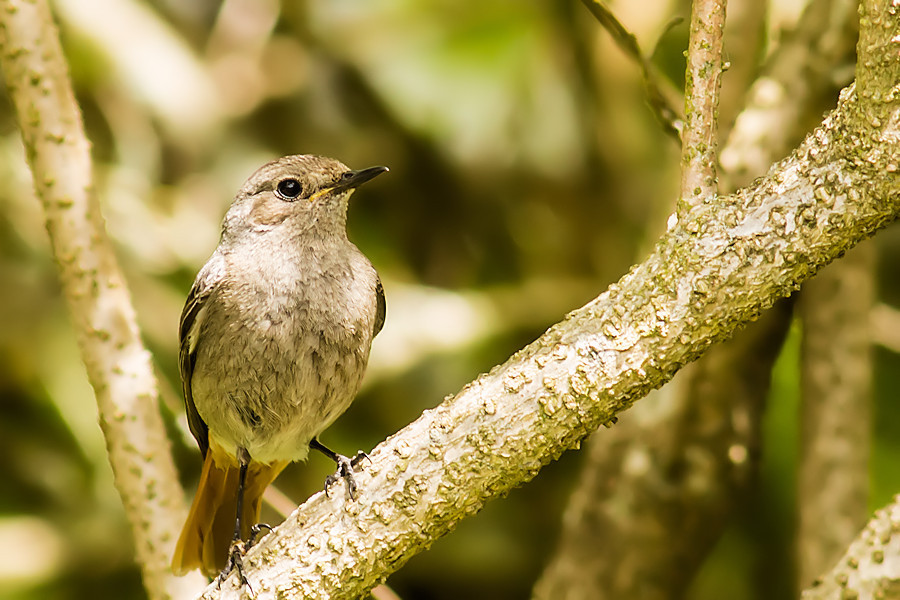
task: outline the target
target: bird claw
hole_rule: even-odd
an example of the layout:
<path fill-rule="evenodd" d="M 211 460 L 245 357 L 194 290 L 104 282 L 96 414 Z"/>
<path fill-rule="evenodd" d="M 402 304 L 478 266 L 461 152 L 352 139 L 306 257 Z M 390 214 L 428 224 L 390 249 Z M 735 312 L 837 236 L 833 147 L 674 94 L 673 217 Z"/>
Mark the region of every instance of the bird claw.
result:
<path fill-rule="evenodd" d="M 324 489 L 326 496 L 330 498 L 329 488 L 342 479 L 347 482 L 348 491 L 351 499 L 355 500 L 358 487 L 354 476 L 356 467 L 364 460 L 372 461 L 365 452 L 359 451 L 355 457 L 351 459 L 343 455 L 336 454 L 334 459 L 338 467 L 335 473 L 328 475 L 325 480 Z"/>
<path fill-rule="evenodd" d="M 245 546 L 244 542 L 238 539 L 233 541 L 229 549 L 228 558 L 226 565 L 216 578 L 216 583 L 217 589 L 221 589 L 222 582 L 226 580 L 232 570 L 237 571 L 238 576 L 241 586 L 246 585 L 251 596 L 255 595 L 252 588 L 244 572 L 243 563 L 243 556 L 249 546 Z"/>
<path fill-rule="evenodd" d="M 236 571 L 241 584 L 246 586 L 251 596 L 253 596 L 254 592 L 244 571 L 243 558 L 246 553 L 256 542 L 262 530 L 267 529 L 270 533 L 274 529 L 269 525 L 265 523 L 259 523 L 252 526 L 250 535 L 246 543 L 241 540 L 234 540 L 230 547 L 225 568 L 220 572 L 215 581 L 218 589 L 221 589 L 222 582 L 225 581 L 232 571 Z"/>

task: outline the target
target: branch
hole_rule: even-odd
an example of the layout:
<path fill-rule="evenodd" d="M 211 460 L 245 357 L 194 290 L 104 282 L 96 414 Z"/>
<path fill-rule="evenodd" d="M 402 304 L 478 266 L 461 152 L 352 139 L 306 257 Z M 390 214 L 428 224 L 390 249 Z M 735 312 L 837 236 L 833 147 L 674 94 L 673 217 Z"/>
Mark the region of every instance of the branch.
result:
<path fill-rule="evenodd" d="M 797 507 L 799 519 L 796 551 L 799 589 L 808 585 L 839 558 L 868 518 L 869 460 L 870 449 L 872 366 L 868 321 L 874 296 L 874 247 L 868 243 L 853 249 L 841 260 L 829 266 L 804 285 L 799 296 L 799 314 L 803 320 L 801 354 L 801 450 L 798 470 Z"/>
<path fill-rule="evenodd" d="M 635 36 L 623 25 L 602 0 L 582 0 L 582 2 L 604 29 L 608 32 L 620 49 L 635 60 L 641 68 L 648 103 L 658 122 L 662 125 L 665 132 L 680 142 L 680 131 L 683 126 L 677 110 L 671 105 L 663 92 L 659 83 L 656 71 L 649 59 L 642 52 Z"/>
<path fill-rule="evenodd" d="M 15 106 L 37 194 L 43 204 L 47 227 L 83 359 L 98 401 L 99 415 L 116 481 L 134 534 L 138 561 L 142 568 L 145 585 L 151 598 L 181 597 L 200 588 L 200 577 L 177 579 L 169 573 L 168 562 L 184 514 L 183 499 L 157 403 L 157 389 L 149 355 L 141 343 L 130 298 L 104 228 L 99 206 L 92 192 L 90 153 L 56 30 L 45 0 L 4 0 L 0 16 L 0 62 Z"/>
<path fill-rule="evenodd" d="M 679 372 L 675 379 L 631 408 L 611 430 L 598 432 L 589 440 L 588 453 L 576 487 L 566 508 L 559 548 L 534 588 L 532 599 L 541 600 L 580 598 L 637 598 L 659 600 L 684 597 L 686 590 L 732 512 L 754 480 L 759 453 L 759 417 L 769 385 L 771 370 L 791 320 L 791 302 L 781 301 L 729 341 L 711 348 L 701 359 Z"/>
<path fill-rule="evenodd" d="M 897 598 L 900 573 L 900 536 L 897 532 L 900 521 L 900 496 L 895 496 L 893 502 L 878 510 L 833 568 L 802 593 L 801 600 L 840 600 L 848 598 L 867 600 Z"/>
<path fill-rule="evenodd" d="M 717 161 L 718 135 L 717 114 L 723 69 L 722 50 L 726 0 L 693 0 L 685 86 L 685 121 L 683 135 L 681 162 L 682 166 L 681 194 L 677 207 L 677 214 L 681 217 L 717 193 L 716 165 Z"/>
<path fill-rule="evenodd" d="M 592 436 L 577 486 L 566 509 L 559 546 L 534 589 L 533 598 L 608 597 L 680 598 L 729 518 L 753 484 L 758 466 L 760 419 L 768 392 L 771 369 L 791 321 L 792 301 L 781 302 L 732 339 L 711 349 L 662 389 L 627 413 L 615 429 Z M 797 93 L 797 88 L 821 89 L 830 72 L 811 66 L 822 59 L 809 53 L 805 36 L 791 35 L 777 48 L 766 67 L 770 83 L 794 86 L 796 99 L 805 101 L 794 111 L 819 115 L 828 109 L 822 94 Z M 756 147 L 740 146 L 739 152 L 752 151 L 758 172 L 744 171 L 724 184 L 747 183 L 801 141 L 808 128 L 801 118 L 785 123 L 770 119 L 760 121 L 757 139 L 772 140 Z M 857 34 L 834 19 L 816 33 L 842 49 L 842 56 L 852 51 Z M 808 29 L 811 20 L 820 25 L 820 11 L 828 11 L 832 0 L 813 0 L 801 19 L 800 29 Z M 787 82 L 777 78 L 790 72 Z"/>
<path fill-rule="evenodd" d="M 249 579 L 259 598 L 358 597 L 489 501 L 530 480 L 545 465 L 602 425 L 612 425 L 618 413 L 671 378 L 677 370 L 750 321 L 829 262 L 897 217 L 900 206 L 895 165 L 900 153 L 900 100 L 865 102 L 850 87 L 843 92 L 839 106 L 790 158 L 775 166 L 767 177 L 730 197 L 712 198 L 671 223 L 652 255 L 596 299 L 573 313 L 523 350 L 378 446 L 371 454 L 372 463 L 359 475 L 360 497 L 355 501 L 316 494 L 245 557 Z M 203 598 L 235 598 L 243 595 L 232 576 L 220 591 L 209 587 Z M 898 61 L 884 43 L 877 47 L 897 65 Z"/>

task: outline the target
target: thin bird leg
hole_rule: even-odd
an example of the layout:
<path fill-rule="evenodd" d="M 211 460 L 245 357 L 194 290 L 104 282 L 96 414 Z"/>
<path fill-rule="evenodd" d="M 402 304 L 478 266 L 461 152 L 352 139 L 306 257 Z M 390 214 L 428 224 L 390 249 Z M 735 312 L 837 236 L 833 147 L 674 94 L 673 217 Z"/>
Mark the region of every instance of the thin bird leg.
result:
<path fill-rule="evenodd" d="M 246 585 L 250 591 L 251 595 L 253 594 L 250 584 L 244 573 L 243 566 L 243 555 L 246 549 L 241 539 L 241 521 L 244 491 L 246 480 L 246 476 L 250 460 L 249 452 L 243 448 L 238 448 L 238 458 L 240 466 L 238 487 L 236 498 L 236 513 L 234 535 L 229 550 L 228 560 L 225 567 L 216 579 L 218 588 L 234 568 L 237 572 L 242 585 Z"/>
<path fill-rule="evenodd" d="M 310 442 L 309 447 L 320 452 L 334 461 L 337 466 L 337 471 L 326 478 L 324 486 L 324 491 L 328 497 L 330 486 L 342 478 L 347 482 L 348 490 L 351 500 L 356 498 L 357 485 L 354 476 L 355 468 L 359 466 L 363 459 L 369 459 L 368 455 L 364 451 L 359 451 L 356 456 L 352 459 L 331 450 L 322 444 L 314 437 Z"/>

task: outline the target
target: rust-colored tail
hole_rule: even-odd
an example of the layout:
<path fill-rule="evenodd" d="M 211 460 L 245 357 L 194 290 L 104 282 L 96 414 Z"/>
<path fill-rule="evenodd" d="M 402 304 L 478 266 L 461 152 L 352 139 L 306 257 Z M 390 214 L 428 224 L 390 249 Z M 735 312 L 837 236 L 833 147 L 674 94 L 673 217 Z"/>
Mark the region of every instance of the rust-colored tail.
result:
<path fill-rule="evenodd" d="M 173 572 L 179 576 L 199 567 L 208 576 L 213 577 L 224 568 L 233 535 L 236 515 L 236 500 L 239 478 L 239 467 L 236 459 L 228 454 L 219 446 L 212 442 L 205 458 L 198 488 L 188 516 L 176 546 L 172 562 Z M 285 461 L 268 464 L 251 462 L 248 468 L 244 492 L 244 500 L 241 518 L 242 538 L 246 539 L 252 526 L 259 521 L 261 501 L 264 490 L 289 463 Z"/>

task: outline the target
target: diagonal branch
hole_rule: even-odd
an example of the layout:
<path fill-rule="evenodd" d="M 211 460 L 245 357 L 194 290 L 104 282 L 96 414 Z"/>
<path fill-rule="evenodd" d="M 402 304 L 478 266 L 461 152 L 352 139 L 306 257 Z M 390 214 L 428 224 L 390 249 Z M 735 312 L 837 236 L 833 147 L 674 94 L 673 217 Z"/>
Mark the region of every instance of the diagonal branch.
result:
<path fill-rule="evenodd" d="M 897 598 L 900 591 L 900 559 L 900 536 L 897 532 L 900 527 L 900 496 L 895 496 L 892 502 L 876 512 L 832 569 L 817 580 L 801 594 L 801 600 L 834 600 L 848 598 L 873 599 Z"/>
<path fill-rule="evenodd" d="M 895 163 L 900 159 L 900 99 L 876 103 L 858 98 L 853 87 L 844 90 L 839 106 L 792 156 L 775 166 L 765 178 L 731 196 L 711 199 L 680 218 L 674 218 L 652 255 L 591 303 L 573 313 L 529 346 L 387 440 L 371 453 L 372 464 L 358 477 L 362 496 L 356 501 L 316 494 L 247 556 L 248 574 L 257 596 L 357 598 L 490 500 L 531 479 L 545 465 L 602 425 L 611 425 L 620 411 L 670 379 L 677 370 L 757 316 L 850 247 L 896 218 L 900 207 Z M 203 598 L 236 598 L 242 594 L 233 577 L 219 590 L 208 588 Z M 898 61 L 886 41 L 879 46 L 897 70 Z"/>

